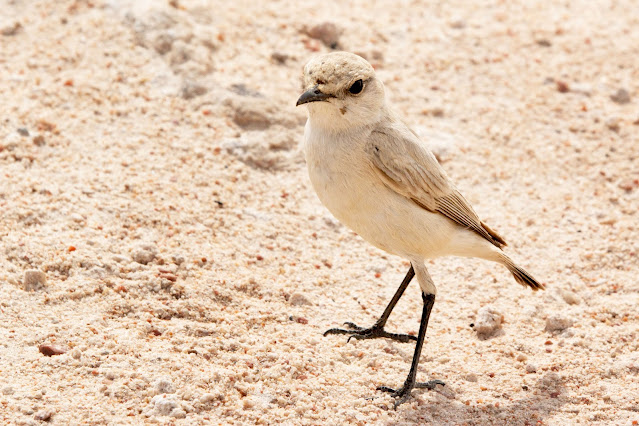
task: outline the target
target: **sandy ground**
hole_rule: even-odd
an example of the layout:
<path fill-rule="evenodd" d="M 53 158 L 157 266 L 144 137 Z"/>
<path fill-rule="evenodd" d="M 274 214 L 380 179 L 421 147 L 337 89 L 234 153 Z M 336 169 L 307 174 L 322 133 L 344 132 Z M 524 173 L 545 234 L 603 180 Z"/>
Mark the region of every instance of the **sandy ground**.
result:
<path fill-rule="evenodd" d="M 582 424 L 633 425 L 639 421 L 639 327 L 637 274 L 639 245 L 639 14 L 635 1 L 511 2 L 353 2 L 351 9 L 338 2 L 231 1 L 4 1 L 0 1 L 0 418 L 2 424 L 332 424 Z M 443 379 L 448 386 L 429 392 L 416 391 L 414 399 L 393 411 L 391 398 L 376 391 L 376 385 L 400 386 L 408 370 L 414 345 L 378 340 L 347 342 L 343 336 L 322 337 L 322 331 L 346 321 L 372 325 L 407 271 L 407 262 L 376 250 L 332 218 L 313 193 L 299 147 L 306 110 L 293 107 L 301 89 L 301 67 L 314 53 L 330 51 L 331 46 L 365 55 L 376 66 L 395 108 L 431 144 L 448 172 L 485 221 L 509 241 L 508 253 L 549 287 L 542 294 L 523 289 L 500 266 L 475 260 L 439 259 L 428 266 L 439 288 L 418 377 Z M 417 333 L 421 301 L 414 283 L 390 319 L 389 331 Z M 475 331 L 490 316 L 497 320 L 484 336 Z"/>

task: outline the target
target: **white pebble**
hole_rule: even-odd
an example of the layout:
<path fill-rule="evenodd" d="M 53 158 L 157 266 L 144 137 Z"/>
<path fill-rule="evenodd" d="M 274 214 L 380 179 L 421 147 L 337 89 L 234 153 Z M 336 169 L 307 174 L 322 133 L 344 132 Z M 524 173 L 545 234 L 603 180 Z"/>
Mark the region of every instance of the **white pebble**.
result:
<path fill-rule="evenodd" d="M 570 318 L 559 315 L 554 315 L 546 318 L 546 323 L 545 330 L 551 332 L 562 331 L 570 327 L 574 324 L 574 321 Z"/>
<path fill-rule="evenodd" d="M 571 305 L 575 305 L 580 303 L 580 299 L 577 295 L 577 294 L 571 291 L 566 290 L 561 293 L 561 295 L 565 302 Z"/>
<path fill-rule="evenodd" d="M 142 244 L 133 250 L 132 257 L 135 262 L 142 264 L 147 264 L 151 262 L 155 259 L 157 251 L 156 245 L 148 244 Z"/>
<path fill-rule="evenodd" d="M 503 321 L 503 315 L 494 308 L 488 306 L 479 309 L 475 323 L 474 329 L 480 337 L 488 337 L 501 329 L 501 325 Z"/>
<path fill-rule="evenodd" d="M 529 373 L 534 373 L 538 370 L 537 369 L 536 365 L 532 364 L 527 364 L 525 367 L 526 372 Z"/>
<path fill-rule="evenodd" d="M 156 392 L 156 394 L 171 394 L 175 392 L 175 388 L 172 382 L 167 378 L 159 378 L 154 384 L 154 388 Z"/>
<path fill-rule="evenodd" d="M 290 296 L 289 301 L 290 304 L 296 306 L 306 305 L 310 305 L 312 304 L 306 297 L 306 296 L 300 293 L 295 293 Z"/>
<path fill-rule="evenodd" d="M 46 284 L 46 275 L 42 272 L 38 270 L 27 270 L 24 275 L 23 284 L 24 290 L 28 291 L 32 291 L 41 290 L 45 288 Z"/>

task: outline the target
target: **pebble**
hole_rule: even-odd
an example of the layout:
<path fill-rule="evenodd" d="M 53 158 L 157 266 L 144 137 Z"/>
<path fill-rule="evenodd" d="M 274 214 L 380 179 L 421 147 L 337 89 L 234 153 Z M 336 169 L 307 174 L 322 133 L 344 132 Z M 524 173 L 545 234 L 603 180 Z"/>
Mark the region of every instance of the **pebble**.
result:
<path fill-rule="evenodd" d="M 338 46 L 339 39 L 341 32 L 339 28 L 333 23 L 329 22 L 325 22 L 312 27 L 306 31 L 307 35 L 312 38 L 322 41 L 326 46 L 332 49 L 336 49 Z"/>
<path fill-rule="evenodd" d="M 188 79 L 184 81 L 180 91 L 181 97 L 188 100 L 206 94 L 209 90 L 203 85 L 194 81 Z"/>
<path fill-rule="evenodd" d="M 46 421 L 46 422 L 50 421 L 54 413 L 50 410 L 44 409 L 46 410 L 41 410 L 37 412 L 34 416 L 34 419 L 40 421 Z"/>
<path fill-rule="evenodd" d="M 42 146 L 46 145 L 46 141 L 43 135 L 35 135 L 33 138 L 33 143 L 37 146 Z"/>
<path fill-rule="evenodd" d="M 570 327 L 574 324 L 573 320 L 567 317 L 556 314 L 551 316 L 546 319 L 546 323 L 545 330 L 551 332 L 562 331 Z"/>
<path fill-rule="evenodd" d="M 46 285 L 46 276 L 44 272 L 37 270 L 27 270 L 24 275 L 23 286 L 25 291 L 32 291 L 43 290 Z"/>
<path fill-rule="evenodd" d="M 577 294 L 573 292 L 568 290 L 561 291 L 561 295 L 564 301 L 570 305 L 575 305 L 580 303 L 580 299 L 577 295 Z"/>
<path fill-rule="evenodd" d="M 172 415 L 173 411 L 180 410 L 179 404 L 177 398 L 175 394 L 163 395 L 157 395 L 153 397 L 147 409 L 145 414 L 148 416 L 167 416 Z"/>
<path fill-rule="evenodd" d="M 607 119 L 606 118 L 605 124 L 607 128 L 617 133 L 620 129 L 620 119 L 617 117 L 611 117 Z"/>
<path fill-rule="evenodd" d="M 478 381 L 478 378 L 476 374 L 474 373 L 469 373 L 464 376 L 464 379 L 469 382 L 473 382 L 473 383 Z"/>
<path fill-rule="evenodd" d="M 296 306 L 308 305 L 312 305 L 312 304 L 306 297 L 306 296 L 300 293 L 295 293 L 290 296 L 289 301 L 290 304 Z"/>
<path fill-rule="evenodd" d="M 267 113 L 267 109 L 263 102 L 256 102 L 257 99 L 239 96 L 231 100 L 231 106 L 233 109 L 233 121 L 239 126 L 246 129 L 262 130 L 271 126 L 271 120 Z"/>
<path fill-rule="evenodd" d="M 5 395 L 13 395 L 15 391 L 13 387 L 11 386 L 6 386 L 2 389 L 2 393 Z"/>
<path fill-rule="evenodd" d="M 39 352 L 46 356 L 50 357 L 55 355 L 59 355 L 63 354 L 67 352 L 67 350 L 60 347 L 56 345 L 47 344 L 43 344 L 38 346 L 38 348 Z"/>
<path fill-rule="evenodd" d="M 0 33 L 4 36 L 12 36 L 17 34 L 18 32 L 22 27 L 21 23 L 16 21 L 12 23 L 4 25 L 0 28 Z"/>
<path fill-rule="evenodd" d="M 156 394 L 171 394 L 175 393 L 175 387 L 169 378 L 163 377 L 165 378 L 159 378 L 154 384 L 154 386 Z"/>
<path fill-rule="evenodd" d="M 527 364 L 525 367 L 525 371 L 528 373 L 534 373 L 538 370 L 537 369 L 536 365 L 532 364 Z"/>
<path fill-rule="evenodd" d="M 630 102 L 631 98 L 629 93 L 626 89 L 622 88 L 619 88 L 616 92 L 610 95 L 611 100 L 619 104 L 625 104 Z"/>
<path fill-rule="evenodd" d="M 570 87 L 569 86 L 566 82 L 559 80 L 557 80 L 556 83 L 556 89 L 561 93 L 565 93 L 570 91 Z"/>
<path fill-rule="evenodd" d="M 179 254 L 173 254 L 171 258 L 174 264 L 179 265 L 180 265 L 185 262 L 185 258 L 183 255 Z"/>
<path fill-rule="evenodd" d="M 487 306 L 479 309 L 475 323 L 474 329 L 480 337 L 487 337 L 494 334 L 501 329 L 501 325 L 503 321 L 503 314 L 502 314 L 494 308 Z"/>
<path fill-rule="evenodd" d="M 17 129 L 18 134 L 20 134 L 22 136 L 27 137 L 29 136 L 29 132 L 27 128 L 22 127 Z"/>
<path fill-rule="evenodd" d="M 520 362 L 523 362 L 527 360 L 528 359 L 527 355 L 521 353 L 517 355 L 516 360 Z"/>
<path fill-rule="evenodd" d="M 82 353 L 80 349 L 79 348 L 75 348 L 71 351 L 71 355 L 73 359 L 80 360 L 81 358 Z"/>
<path fill-rule="evenodd" d="M 288 59 L 289 59 L 289 55 L 285 53 L 279 52 L 276 51 L 271 54 L 271 59 L 276 63 L 281 64 L 285 64 Z"/>
<path fill-rule="evenodd" d="M 150 244 L 143 244 L 134 249 L 132 255 L 132 259 L 136 262 L 142 264 L 147 264 L 151 262 L 155 259 L 157 252 L 157 246 Z"/>

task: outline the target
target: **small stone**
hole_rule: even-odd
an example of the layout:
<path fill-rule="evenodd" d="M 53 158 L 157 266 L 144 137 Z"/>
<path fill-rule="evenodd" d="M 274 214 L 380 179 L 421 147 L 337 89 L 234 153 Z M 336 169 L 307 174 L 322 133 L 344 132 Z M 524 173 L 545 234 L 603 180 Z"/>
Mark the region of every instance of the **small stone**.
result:
<path fill-rule="evenodd" d="M 2 389 L 2 393 L 5 395 L 13 395 L 15 391 L 13 387 L 11 386 L 6 386 Z"/>
<path fill-rule="evenodd" d="M 532 364 L 527 364 L 525 367 L 525 371 L 528 373 L 534 373 L 538 370 L 537 369 L 536 365 Z"/>
<path fill-rule="evenodd" d="M 151 244 L 142 244 L 135 249 L 132 254 L 132 259 L 136 262 L 142 264 L 147 264 L 151 262 L 155 259 L 157 252 L 157 247 Z"/>
<path fill-rule="evenodd" d="M 173 43 L 175 39 L 171 34 L 163 33 L 158 35 L 153 41 L 152 44 L 155 51 L 161 55 L 163 55 L 167 53 L 171 50 Z"/>
<path fill-rule="evenodd" d="M 552 46 L 552 44 L 549 40 L 545 39 L 538 39 L 537 41 L 536 39 L 536 44 L 543 47 L 548 47 Z"/>
<path fill-rule="evenodd" d="M 166 395 L 164 394 L 162 395 L 157 395 L 153 397 L 150 403 L 146 413 L 149 416 L 154 415 L 167 416 L 171 414 L 174 409 L 179 409 L 179 405 L 175 394 Z"/>
<path fill-rule="evenodd" d="M 170 413 L 170 417 L 178 418 L 181 419 L 186 417 L 186 412 L 184 409 L 180 408 L 174 408 Z"/>
<path fill-rule="evenodd" d="M 17 129 L 18 134 L 20 134 L 22 136 L 27 137 L 29 136 L 29 132 L 27 128 L 22 127 Z"/>
<path fill-rule="evenodd" d="M 288 59 L 289 59 L 289 55 L 281 52 L 274 52 L 271 54 L 271 58 L 275 63 L 280 64 L 285 64 Z"/>
<path fill-rule="evenodd" d="M 181 97 L 188 100 L 205 94 L 209 91 L 205 86 L 199 83 L 187 79 L 183 83 L 181 90 Z"/>
<path fill-rule="evenodd" d="M 565 93 L 570 91 L 570 87 L 569 86 L 566 82 L 559 80 L 557 80 L 556 83 L 556 89 L 561 93 Z"/>
<path fill-rule="evenodd" d="M 47 344 L 43 344 L 38 346 L 38 348 L 39 352 L 46 356 L 50 357 L 52 356 L 64 354 L 68 351 L 56 345 Z"/>
<path fill-rule="evenodd" d="M 573 292 L 568 290 L 561 291 L 561 295 L 565 302 L 569 304 L 570 305 L 575 305 L 580 303 L 580 300 L 576 293 Z"/>
<path fill-rule="evenodd" d="M 290 296 L 289 301 L 290 304 L 296 306 L 308 305 L 312 305 L 312 304 L 306 297 L 306 296 L 300 293 L 295 293 Z"/>
<path fill-rule="evenodd" d="M 617 133 L 620 129 L 620 119 L 617 117 L 609 117 L 605 122 L 606 127 L 611 130 Z"/>
<path fill-rule="evenodd" d="M 23 286 L 24 290 L 28 291 L 32 291 L 43 290 L 46 285 L 46 277 L 45 273 L 38 270 L 26 270 L 23 281 Z"/>
<path fill-rule="evenodd" d="M 175 393 L 175 388 L 172 382 L 167 378 L 159 378 L 154 384 L 154 386 L 156 394 L 170 394 Z"/>
<path fill-rule="evenodd" d="M 73 359 L 80 360 L 81 358 L 82 353 L 80 349 L 79 348 L 75 348 L 71 351 L 71 355 Z"/>
<path fill-rule="evenodd" d="M 551 332 L 555 332 L 562 331 L 570 327 L 574 324 L 574 321 L 570 318 L 558 315 L 554 315 L 546 318 L 546 323 L 545 330 Z"/>
<path fill-rule="evenodd" d="M 338 47 L 338 43 L 341 32 L 335 24 L 330 22 L 325 22 L 312 27 L 306 31 L 307 35 L 312 38 L 322 41 L 326 46 L 332 49 L 336 49 Z"/>
<path fill-rule="evenodd" d="M 527 355 L 521 353 L 517 355 L 516 360 L 520 362 L 523 362 L 527 360 L 528 359 Z"/>
<path fill-rule="evenodd" d="M 54 413 L 50 410 L 41 410 L 37 412 L 34 416 L 34 419 L 40 421 L 46 421 L 46 422 L 50 421 Z"/>
<path fill-rule="evenodd" d="M 610 94 L 611 101 L 612 99 L 615 103 L 622 104 L 630 103 L 631 99 L 629 92 L 625 89 L 623 88 L 619 88 L 616 92 L 611 95 Z"/>
<path fill-rule="evenodd" d="M 185 262 L 185 258 L 183 255 L 179 254 L 173 254 L 171 258 L 174 264 L 179 265 L 180 265 Z"/>
<path fill-rule="evenodd" d="M 260 103 L 256 103 L 254 99 L 234 99 L 232 106 L 234 110 L 232 120 L 239 126 L 246 129 L 262 130 L 271 126 L 271 120 Z"/>
<path fill-rule="evenodd" d="M 501 329 L 501 325 L 503 321 L 503 314 L 491 307 L 484 307 L 479 309 L 475 323 L 474 329 L 480 338 L 485 338 L 491 336 Z"/>
<path fill-rule="evenodd" d="M 33 137 L 33 143 L 37 146 L 42 146 L 46 145 L 46 141 L 43 135 L 37 135 Z"/>
<path fill-rule="evenodd" d="M 111 257 L 113 261 L 119 263 L 128 263 L 130 259 L 128 257 L 121 255 L 115 255 Z"/>
<path fill-rule="evenodd" d="M 466 23 L 461 17 L 453 17 L 449 22 L 449 26 L 452 28 L 457 29 L 461 29 L 465 28 L 467 24 Z"/>
<path fill-rule="evenodd" d="M 474 373 L 469 373 L 464 376 L 464 379 L 469 382 L 473 382 L 473 383 L 478 381 L 478 378 L 476 374 Z"/>
<path fill-rule="evenodd" d="M 4 36 L 13 36 L 17 34 L 18 32 L 22 27 L 21 23 L 17 21 L 13 22 L 14 23 L 3 25 L 0 29 L 0 33 Z"/>

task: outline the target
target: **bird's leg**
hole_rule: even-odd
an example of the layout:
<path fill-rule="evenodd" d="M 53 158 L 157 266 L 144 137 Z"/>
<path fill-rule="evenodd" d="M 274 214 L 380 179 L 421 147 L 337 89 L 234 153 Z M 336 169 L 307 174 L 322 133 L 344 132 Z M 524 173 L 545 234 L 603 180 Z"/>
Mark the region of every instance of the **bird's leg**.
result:
<path fill-rule="evenodd" d="M 412 265 L 401 284 L 381 316 L 371 328 L 362 328 L 351 322 L 344 323 L 350 328 L 346 329 L 333 328 L 326 331 L 323 335 L 334 334 L 349 334 L 349 342 L 351 338 L 360 339 L 387 338 L 401 342 L 406 343 L 412 340 L 417 340 L 417 337 L 407 334 L 402 334 L 388 333 L 383 329 L 392 311 L 414 276 L 415 272 Z"/>
<path fill-rule="evenodd" d="M 432 380 L 424 383 L 416 382 L 416 375 L 422 348 L 424 341 L 430 315 L 435 299 L 435 295 L 422 293 L 423 305 L 423 311 L 418 335 L 414 354 L 410 370 L 406 379 L 402 387 L 398 389 L 394 389 L 389 387 L 384 386 L 378 387 L 378 390 L 389 392 L 397 399 L 394 404 L 395 408 L 401 404 L 407 401 L 411 394 L 412 389 L 417 388 L 433 389 L 438 385 L 445 385 L 445 383 L 439 380 Z"/>

